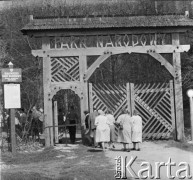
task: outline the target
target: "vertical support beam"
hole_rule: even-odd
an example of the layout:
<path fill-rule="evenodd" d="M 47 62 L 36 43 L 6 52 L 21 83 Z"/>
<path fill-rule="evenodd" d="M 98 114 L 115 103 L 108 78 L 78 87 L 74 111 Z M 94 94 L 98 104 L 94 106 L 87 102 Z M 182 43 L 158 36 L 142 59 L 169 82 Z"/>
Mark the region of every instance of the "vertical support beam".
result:
<path fill-rule="evenodd" d="M 87 56 L 82 56 L 84 55 L 80 56 L 79 57 L 79 66 L 80 78 L 80 82 L 82 89 L 80 100 L 80 104 L 81 108 L 80 107 L 81 113 L 81 128 L 82 142 L 85 143 L 84 133 L 85 127 L 85 118 L 84 111 L 87 110 L 88 110 L 88 85 L 87 81 L 84 81 L 84 74 L 87 70 Z"/>
<path fill-rule="evenodd" d="M 193 143 L 193 97 L 190 96 L 189 98 L 190 104 L 190 116 L 191 130 L 191 140 Z"/>
<path fill-rule="evenodd" d="M 135 108 L 135 100 L 134 87 L 134 83 L 130 83 L 130 90 L 131 104 L 131 113 L 130 111 L 131 115 L 133 115 L 133 112 Z"/>
<path fill-rule="evenodd" d="M 127 98 L 127 108 L 131 113 L 132 108 L 131 110 L 131 98 L 130 87 L 130 83 L 128 83 L 126 84 Z"/>
<path fill-rule="evenodd" d="M 83 56 L 79 56 L 79 67 L 80 77 L 80 81 L 82 89 L 82 96 L 80 100 L 81 108 L 80 107 L 81 111 L 81 125 L 84 124 L 84 119 L 85 115 L 84 114 L 84 110 L 88 110 L 88 85 L 87 81 L 84 81 L 84 73 L 86 72 L 87 68 L 87 57 L 82 55 Z"/>
<path fill-rule="evenodd" d="M 54 125 L 55 129 L 54 127 L 54 133 L 55 143 L 56 143 L 60 142 L 58 140 L 58 110 L 57 101 L 54 101 Z"/>
<path fill-rule="evenodd" d="M 174 87 L 172 79 L 169 84 L 170 88 L 170 96 L 171 110 L 171 114 L 172 124 L 173 134 L 173 138 L 176 139 L 176 124 L 175 114 L 175 110 L 174 106 L 175 108 L 174 101 L 174 92 L 173 85 Z"/>
<path fill-rule="evenodd" d="M 183 109 L 182 86 L 181 69 L 181 62 L 180 53 L 174 52 L 173 55 L 173 64 L 175 71 L 174 84 L 174 88 L 175 96 L 174 94 L 175 107 L 176 125 L 177 136 L 176 140 L 183 140 L 184 138 L 184 124 Z M 180 45 L 179 38 L 179 33 L 173 33 L 172 36 L 172 43 L 174 46 L 178 46 Z"/>
<path fill-rule="evenodd" d="M 93 112 L 93 104 L 92 91 L 92 85 L 93 84 L 89 83 L 89 106 L 90 112 Z"/>
<path fill-rule="evenodd" d="M 53 123 L 52 118 L 53 118 L 52 111 L 52 100 L 50 97 L 50 84 L 51 80 L 50 59 L 49 55 L 46 54 L 46 50 L 49 50 L 50 45 L 49 44 L 49 38 L 47 37 L 43 37 L 42 40 L 42 48 L 45 53 L 44 52 L 45 56 L 43 58 L 43 76 L 44 94 L 44 111 L 46 119 L 45 120 L 45 143 L 46 147 L 53 146 L 53 127 L 52 128 L 48 128 L 49 126 L 53 126 Z"/>
<path fill-rule="evenodd" d="M 15 129 L 15 109 L 10 109 L 10 115 L 11 119 L 10 117 L 11 131 L 11 149 L 12 155 L 16 155 L 16 136 L 15 132 L 16 134 Z"/>
<path fill-rule="evenodd" d="M 64 103 L 65 109 L 65 116 L 67 114 L 68 110 L 68 97 L 67 90 L 65 90 L 64 93 L 64 101 L 65 105 Z"/>
<path fill-rule="evenodd" d="M 135 105 L 134 98 L 135 100 L 134 93 L 134 84 L 132 83 L 127 83 L 126 90 L 127 88 L 127 107 L 130 112 L 131 115 L 133 115 L 134 107 L 135 106 L 134 103 Z"/>

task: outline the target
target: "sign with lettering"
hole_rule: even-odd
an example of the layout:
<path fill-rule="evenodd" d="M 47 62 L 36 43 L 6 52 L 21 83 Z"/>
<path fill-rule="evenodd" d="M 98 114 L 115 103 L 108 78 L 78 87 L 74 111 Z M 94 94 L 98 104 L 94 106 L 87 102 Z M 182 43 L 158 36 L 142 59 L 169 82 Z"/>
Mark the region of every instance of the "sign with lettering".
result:
<path fill-rule="evenodd" d="M 160 33 L 154 33 L 150 34 L 129 34 L 103 35 L 83 36 L 72 36 L 52 37 L 50 39 L 50 48 L 53 49 L 61 49 L 59 48 L 69 49 L 76 48 L 74 49 L 81 48 L 86 48 L 95 47 L 99 48 L 108 47 L 125 47 L 132 46 L 132 47 L 136 46 L 140 46 L 153 45 L 151 46 L 159 45 L 172 44 L 171 35 L 171 33 L 164 34 Z"/>
<path fill-rule="evenodd" d="M 20 88 L 20 84 L 4 84 L 4 105 L 6 109 L 15 108 L 21 108 L 21 101 Z"/>
<path fill-rule="evenodd" d="M 3 68 L 2 71 L 2 82 L 22 82 L 22 78 L 21 69 L 19 68 L 20 69 L 12 68 Z"/>

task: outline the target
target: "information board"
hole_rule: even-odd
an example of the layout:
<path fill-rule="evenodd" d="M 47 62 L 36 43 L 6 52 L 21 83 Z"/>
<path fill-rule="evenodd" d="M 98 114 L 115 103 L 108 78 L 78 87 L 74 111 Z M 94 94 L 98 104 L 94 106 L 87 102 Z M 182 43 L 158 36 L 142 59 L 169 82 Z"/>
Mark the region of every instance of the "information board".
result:
<path fill-rule="evenodd" d="M 4 106 L 6 109 L 15 108 L 21 108 L 21 101 L 20 88 L 20 84 L 4 84 Z"/>
<path fill-rule="evenodd" d="M 2 82 L 22 82 L 22 79 L 21 70 L 19 67 L 18 69 L 16 68 L 10 69 L 12 68 L 3 68 L 2 71 Z"/>

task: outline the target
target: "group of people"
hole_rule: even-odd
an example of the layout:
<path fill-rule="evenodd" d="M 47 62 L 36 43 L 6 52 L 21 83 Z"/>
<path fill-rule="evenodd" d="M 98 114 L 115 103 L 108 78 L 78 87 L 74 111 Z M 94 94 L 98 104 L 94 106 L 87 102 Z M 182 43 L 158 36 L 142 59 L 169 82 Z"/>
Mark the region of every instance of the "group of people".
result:
<path fill-rule="evenodd" d="M 24 109 L 22 108 L 15 111 L 15 128 L 17 133 L 21 134 L 21 133 L 24 129 L 25 124 L 27 117 L 27 116 Z M 9 113 L 5 111 L 3 114 L 1 114 L 0 120 L 1 118 L 1 123 L 2 131 L 7 132 L 8 132 L 8 131 L 10 128 L 10 117 Z"/>
<path fill-rule="evenodd" d="M 43 118 L 44 120 L 43 110 L 42 108 L 38 109 L 37 109 L 35 105 L 29 112 L 29 115 L 27 112 L 24 108 L 18 109 L 15 110 L 15 129 L 16 133 L 20 138 L 25 136 L 26 135 L 27 137 L 32 136 L 32 138 L 36 139 L 38 137 L 43 133 Z M 11 123 L 11 121 L 9 113 L 5 111 L 3 115 L 2 113 L 0 117 L 1 123 L 0 122 L 2 131 L 7 132 L 9 135 L 11 126 L 10 121 Z"/>
<path fill-rule="evenodd" d="M 89 112 L 85 110 L 85 120 L 86 134 L 89 134 L 93 139 L 93 146 L 96 147 L 100 146 L 104 151 L 108 148 L 115 148 L 114 142 L 118 142 L 123 144 L 123 151 L 127 151 L 134 150 L 140 151 L 140 144 L 142 141 L 142 119 L 139 115 L 139 114 L 135 109 L 134 111 L 132 117 L 127 109 L 124 109 L 121 115 L 115 121 L 115 119 L 111 111 L 109 110 L 108 110 L 105 115 L 105 111 L 93 109 L 95 110 L 93 112 L 89 114 Z M 115 129 L 118 129 L 118 136 L 116 139 Z M 130 145 L 133 144 L 132 148 L 131 149 Z"/>

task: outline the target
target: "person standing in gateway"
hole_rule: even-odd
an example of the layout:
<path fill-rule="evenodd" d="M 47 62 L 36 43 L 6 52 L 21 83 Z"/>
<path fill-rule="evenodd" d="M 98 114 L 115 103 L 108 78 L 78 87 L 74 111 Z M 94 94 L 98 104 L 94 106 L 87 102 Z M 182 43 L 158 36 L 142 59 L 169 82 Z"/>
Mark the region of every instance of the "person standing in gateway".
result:
<path fill-rule="evenodd" d="M 74 144 L 76 139 L 76 124 L 78 124 L 78 116 L 76 112 L 75 113 L 75 109 L 74 106 L 70 106 L 70 112 L 67 114 L 66 119 L 66 123 L 68 127 L 70 136 L 70 140 L 72 144 Z M 72 125 L 73 126 L 68 126 L 68 125 Z"/>
<path fill-rule="evenodd" d="M 142 119 L 139 115 L 138 111 L 136 110 L 134 110 L 133 115 L 131 118 L 132 124 L 132 134 L 133 150 L 141 151 L 140 150 L 140 143 L 142 143 Z"/>
<path fill-rule="evenodd" d="M 119 142 L 123 144 L 123 151 L 127 151 L 129 152 L 130 150 L 129 145 L 132 144 L 132 139 L 131 135 L 132 131 L 132 123 L 130 113 L 127 109 L 124 109 L 122 113 L 118 118 L 116 122 L 119 126 L 120 126 L 119 131 L 117 142 Z M 128 150 L 126 147 L 128 143 Z"/>
<path fill-rule="evenodd" d="M 94 111 L 90 113 L 88 123 L 90 131 L 90 136 L 93 137 L 93 143 L 94 147 L 97 147 L 98 145 L 98 143 L 96 143 L 96 132 L 95 119 L 98 115 L 98 113 L 97 109 L 93 108 Z"/>
<path fill-rule="evenodd" d="M 97 116 L 95 120 L 96 132 L 96 143 L 101 143 L 103 151 L 104 149 L 105 151 L 105 144 L 110 142 L 110 123 L 108 119 L 105 115 L 104 111 L 100 110 L 98 111 L 99 115 L 100 116 Z"/>

